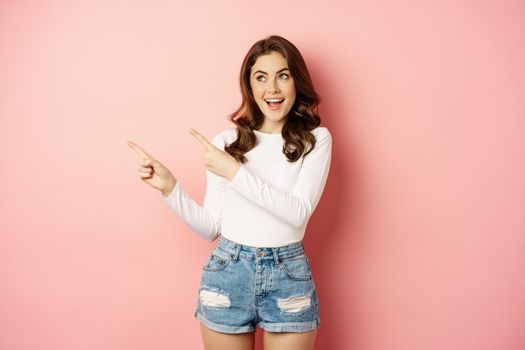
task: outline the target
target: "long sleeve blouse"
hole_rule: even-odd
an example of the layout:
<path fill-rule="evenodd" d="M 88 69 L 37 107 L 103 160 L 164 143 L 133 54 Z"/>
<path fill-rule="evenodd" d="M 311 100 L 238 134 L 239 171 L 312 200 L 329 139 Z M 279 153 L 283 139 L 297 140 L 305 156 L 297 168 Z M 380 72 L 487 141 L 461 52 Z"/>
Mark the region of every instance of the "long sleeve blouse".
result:
<path fill-rule="evenodd" d="M 254 130 L 257 138 L 257 145 L 244 155 L 248 161 L 241 165 L 232 181 L 206 170 L 207 185 L 202 206 L 195 202 L 184 190 L 179 180 L 169 195 L 161 195 L 163 201 L 167 203 L 185 223 L 206 240 L 213 241 L 220 235 L 238 243 L 255 247 L 277 247 L 303 240 L 307 224 L 321 197 L 328 177 L 331 160 L 332 138 L 327 127 L 318 127 L 311 131 L 316 138 L 315 148 L 306 156 L 294 162 L 289 162 L 283 152 L 284 139 L 281 134 L 269 134 Z M 211 142 L 218 148 L 224 150 L 224 146 L 236 140 L 236 128 L 229 128 L 214 136 Z"/>

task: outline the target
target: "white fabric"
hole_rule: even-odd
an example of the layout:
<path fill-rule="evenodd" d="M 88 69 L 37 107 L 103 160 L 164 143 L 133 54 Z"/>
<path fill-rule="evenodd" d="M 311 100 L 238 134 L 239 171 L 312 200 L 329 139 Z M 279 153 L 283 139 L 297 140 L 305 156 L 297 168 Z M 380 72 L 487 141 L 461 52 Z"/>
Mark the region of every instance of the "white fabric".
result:
<path fill-rule="evenodd" d="M 257 137 L 257 145 L 244 155 L 248 161 L 244 163 L 231 181 L 206 170 L 207 185 L 202 207 L 189 197 L 178 180 L 172 192 L 167 196 L 161 195 L 162 199 L 196 232 L 208 241 L 213 241 L 221 234 L 226 238 L 238 243 L 255 247 L 278 247 L 303 240 L 308 220 L 319 202 L 328 176 L 331 160 L 332 136 L 326 127 L 318 127 L 311 132 L 317 139 L 315 147 L 306 157 L 290 163 L 282 152 L 284 140 L 281 134 L 268 134 L 253 130 Z M 216 135 L 211 142 L 224 151 L 224 145 L 233 142 L 236 138 L 236 128 L 229 128 Z"/>

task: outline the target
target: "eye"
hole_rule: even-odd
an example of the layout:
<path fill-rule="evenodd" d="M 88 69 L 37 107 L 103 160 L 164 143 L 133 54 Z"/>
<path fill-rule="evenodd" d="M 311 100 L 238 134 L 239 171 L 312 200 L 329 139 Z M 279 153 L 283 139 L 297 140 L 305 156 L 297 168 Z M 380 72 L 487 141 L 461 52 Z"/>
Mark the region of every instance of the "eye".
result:
<path fill-rule="evenodd" d="M 289 77 L 289 75 L 285 73 L 283 73 L 279 76 L 281 77 L 285 76 L 286 78 L 284 79 L 288 79 Z"/>
<path fill-rule="evenodd" d="M 255 78 L 257 81 L 264 81 L 259 78 L 266 78 L 262 75 L 260 75 Z"/>

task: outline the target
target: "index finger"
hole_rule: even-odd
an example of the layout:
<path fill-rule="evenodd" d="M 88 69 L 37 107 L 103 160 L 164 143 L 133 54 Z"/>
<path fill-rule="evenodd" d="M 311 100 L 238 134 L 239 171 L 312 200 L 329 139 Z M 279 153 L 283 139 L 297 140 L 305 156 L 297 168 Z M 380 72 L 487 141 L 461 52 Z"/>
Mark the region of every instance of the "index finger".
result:
<path fill-rule="evenodd" d="M 203 136 L 195 130 L 190 128 L 190 132 L 201 144 L 205 146 L 205 148 L 209 150 L 217 148 L 211 143 Z"/>
<path fill-rule="evenodd" d="M 155 159 L 140 147 L 134 143 L 128 140 L 127 145 L 130 147 L 140 156 L 143 158 L 154 160 Z"/>

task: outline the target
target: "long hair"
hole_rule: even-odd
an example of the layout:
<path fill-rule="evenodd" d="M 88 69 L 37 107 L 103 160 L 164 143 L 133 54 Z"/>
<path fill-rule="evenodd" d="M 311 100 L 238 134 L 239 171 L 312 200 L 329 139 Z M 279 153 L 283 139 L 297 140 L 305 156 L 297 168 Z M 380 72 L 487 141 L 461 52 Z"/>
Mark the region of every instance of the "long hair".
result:
<path fill-rule="evenodd" d="M 250 48 L 245 57 L 240 72 L 240 87 L 242 95 L 242 102 L 239 108 L 227 117 L 236 125 L 237 139 L 223 149 L 241 163 L 245 163 L 247 160 L 244 154 L 256 146 L 257 139 L 253 130 L 261 127 L 264 120 L 264 115 L 254 99 L 250 83 L 250 72 L 258 57 L 273 52 L 278 52 L 287 60 L 288 66 L 296 88 L 296 99 L 291 109 L 286 117 L 286 121 L 281 133 L 284 140 L 283 151 L 289 162 L 294 162 L 311 152 L 315 148 L 316 139 L 311 131 L 320 125 L 321 120 L 318 114 L 318 106 L 321 100 L 319 96 L 315 91 L 305 62 L 298 49 L 289 41 L 279 35 L 272 35 L 257 42 Z"/>

